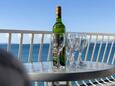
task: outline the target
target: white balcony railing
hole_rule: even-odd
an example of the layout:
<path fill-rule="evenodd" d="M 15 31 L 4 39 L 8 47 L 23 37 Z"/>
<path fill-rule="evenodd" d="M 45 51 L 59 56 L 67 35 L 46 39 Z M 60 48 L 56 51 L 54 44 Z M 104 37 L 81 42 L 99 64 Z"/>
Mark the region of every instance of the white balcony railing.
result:
<path fill-rule="evenodd" d="M 48 43 L 47 50 L 47 55 L 44 57 L 48 57 L 44 59 L 46 60 L 44 61 L 50 60 L 50 54 L 51 50 L 50 39 L 51 32 L 49 31 L 41 31 L 23 30 L 5 30 L 1 29 L 0 32 L 0 44 L 5 44 L 6 44 L 6 47 L 3 47 L 0 45 L 0 47 L 5 48 L 8 50 L 6 51 L 11 51 L 16 55 L 17 55 L 18 59 L 23 62 L 32 62 L 38 60 L 36 61 L 43 61 L 44 56 L 43 55 L 44 48 L 44 44 Z M 87 47 L 85 51 L 83 53 L 83 60 L 95 61 L 104 62 L 112 64 L 114 64 L 115 56 L 115 34 L 109 33 L 86 33 L 87 37 L 89 42 Z M 81 83 L 85 85 L 88 83 L 94 85 L 94 82 L 101 84 L 99 81 L 100 80 L 94 79 L 96 80 L 83 81 L 80 82 L 76 81 L 76 84 L 79 85 Z M 100 81 L 103 81 L 101 82 L 105 83 L 107 79 L 109 83 L 110 81 L 111 83 L 114 79 L 114 78 L 113 76 L 109 77 L 104 78 L 106 79 L 101 78 Z M 28 44 L 28 48 L 26 48 L 26 52 L 27 50 L 28 52 L 29 53 L 25 52 L 29 55 L 25 55 L 28 56 L 26 60 L 23 60 L 23 58 L 25 58 L 23 54 L 25 44 Z M 14 52 L 12 50 L 12 44 L 17 44 L 18 46 L 17 50 L 17 54 Z M 36 50 L 37 51 L 36 54 L 38 56 L 33 56 L 33 53 L 36 53 L 32 51 L 35 51 L 34 46 L 34 44 L 39 45 L 38 49 L 37 47 Z M 36 86 L 37 86 L 38 82 L 35 82 Z M 80 32 L 81 35 L 84 32 Z M 7 41 L 3 41 L 3 39 L 5 40 Z M 35 58 L 33 57 L 37 57 Z M 35 60 L 33 59 L 37 59 Z"/>

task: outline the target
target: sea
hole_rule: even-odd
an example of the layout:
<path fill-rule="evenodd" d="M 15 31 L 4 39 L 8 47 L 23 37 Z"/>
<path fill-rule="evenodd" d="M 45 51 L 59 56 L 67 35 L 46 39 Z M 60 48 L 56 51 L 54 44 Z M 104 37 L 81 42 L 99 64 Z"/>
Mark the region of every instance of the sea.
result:
<path fill-rule="evenodd" d="M 102 60 L 103 55 L 104 57 L 104 51 L 107 53 L 105 53 L 104 62 L 108 61 L 107 60 L 108 55 L 109 57 L 109 52 L 111 48 L 112 44 L 110 41 L 110 44 L 109 42 L 107 46 L 106 43 L 102 43 L 102 47 L 101 44 L 100 43 L 96 43 L 96 47 L 95 48 L 93 57 L 93 61 L 96 61 L 97 56 L 99 52 L 99 47 L 101 46 L 101 48 L 99 58 L 99 62 L 103 61 Z M 28 58 L 29 54 L 30 44 L 23 44 L 22 49 L 22 51 L 21 62 L 25 63 L 28 62 Z M 32 56 L 32 60 L 33 62 L 37 62 L 38 60 L 38 54 L 40 46 L 40 44 L 33 44 Z M 41 61 L 47 61 L 47 57 L 49 48 L 49 44 L 47 43 L 42 45 L 44 46 L 43 47 L 41 57 L 42 57 Z M 17 55 L 18 57 L 19 45 L 20 44 L 11 44 L 9 52 L 10 52 L 16 56 L 18 59 Z M 90 43 L 89 46 L 89 48 L 87 56 L 87 61 L 90 61 L 91 59 L 95 43 L 94 45 L 94 43 Z M 115 53 L 115 41 L 113 44 L 112 50 L 110 54 L 109 64 L 110 63 L 111 63 L 113 59 L 113 57 Z M 0 44 L 0 48 L 2 48 L 7 49 L 7 44 Z M 86 53 L 87 47 L 82 53 L 82 58 L 84 61 L 84 58 Z M 37 86 L 44 86 L 42 81 L 39 81 L 39 85 Z M 76 60 L 78 56 L 78 52 L 76 52 Z M 76 86 L 74 81 L 72 82 L 73 86 Z M 34 86 L 34 82 L 32 80 L 32 86 Z M 106 45 L 107 47 L 106 51 L 105 51 Z M 52 60 L 52 57 L 50 57 L 50 60 Z M 81 83 L 81 81 L 78 82 Z M 115 62 L 114 63 L 115 65 Z"/>

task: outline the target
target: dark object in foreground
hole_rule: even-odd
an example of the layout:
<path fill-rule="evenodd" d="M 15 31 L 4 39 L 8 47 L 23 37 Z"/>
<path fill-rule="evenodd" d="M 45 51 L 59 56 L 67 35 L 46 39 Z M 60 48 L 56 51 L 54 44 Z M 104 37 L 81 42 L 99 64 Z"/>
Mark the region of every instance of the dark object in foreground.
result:
<path fill-rule="evenodd" d="M 23 66 L 15 57 L 16 56 L 14 56 L 10 53 L 2 49 L 0 49 L 0 86 L 31 86 L 30 81 L 26 72 Z"/>

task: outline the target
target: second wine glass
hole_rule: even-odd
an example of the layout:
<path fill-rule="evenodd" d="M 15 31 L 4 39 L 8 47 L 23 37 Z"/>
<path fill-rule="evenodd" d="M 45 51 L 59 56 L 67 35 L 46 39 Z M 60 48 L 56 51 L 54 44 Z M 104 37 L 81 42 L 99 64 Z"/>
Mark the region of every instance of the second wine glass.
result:
<path fill-rule="evenodd" d="M 83 50 L 87 47 L 88 42 L 87 39 L 87 35 L 84 33 L 79 34 L 79 37 L 78 37 L 80 41 L 79 44 L 79 45 L 76 50 L 79 52 L 78 58 L 78 62 L 79 66 L 81 66 L 85 65 L 82 60 L 82 54 Z"/>

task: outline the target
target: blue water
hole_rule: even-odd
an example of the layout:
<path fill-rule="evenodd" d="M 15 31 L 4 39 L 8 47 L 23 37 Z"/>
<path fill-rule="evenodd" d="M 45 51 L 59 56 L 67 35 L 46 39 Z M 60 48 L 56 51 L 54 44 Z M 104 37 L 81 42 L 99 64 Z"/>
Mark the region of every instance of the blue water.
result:
<path fill-rule="evenodd" d="M 28 61 L 29 51 L 30 45 L 28 44 L 23 44 L 22 51 L 23 49 L 22 53 L 21 62 L 27 62 Z M 39 44 L 34 44 L 33 46 L 32 57 L 32 61 L 37 62 L 38 60 L 38 54 L 40 46 Z M 43 44 L 42 55 L 41 53 L 42 61 L 47 61 L 48 50 L 49 48 L 49 44 Z M 10 48 L 10 52 L 12 53 L 17 57 L 18 56 L 19 44 L 12 44 Z M 92 54 L 94 46 L 94 43 L 90 43 L 89 47 L 88 56 L 87 60 L 90 61 L 91 59 Z M 100 43 L 97 43 L 96 46 L 94 54 L 93 61 L 96 61 L 97 55 L 99 51 Z M 99 57 L 99 61 L 101 62 L 102 60 L 102 56 L 103 58 L 104 50 L 106 45 L 107 44 L 103 43 L 101 49 Z M 108 58 L 109 53 L 112 43 L 109 43 L 107 46 L 107 48 L 104 61 L 105 63 L 107 60 L 107 56 Z M 110 53 L 110 58 L 109 63 L 113 62 L 112 61 L 112 58 L 115 52 L 115 43 L 114 43 L 111 54 Z M 4 48 L 7 49 L 7 45 L 5 44 L 0 44 L 0 48 Z M 82 58 L 83 60 L 86 53 L 86 49 L 85 49 L 82 54 Z M 41 86 L 43 86 L 43 85 L 42 81 L 40 84 L 39 82 L 39 86 L 40 86 L 41 83 Z M 76 59 L 78 55 L 78 54 L 77 52 L 76 55 Z"/>

